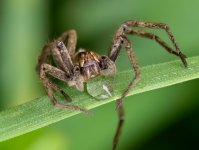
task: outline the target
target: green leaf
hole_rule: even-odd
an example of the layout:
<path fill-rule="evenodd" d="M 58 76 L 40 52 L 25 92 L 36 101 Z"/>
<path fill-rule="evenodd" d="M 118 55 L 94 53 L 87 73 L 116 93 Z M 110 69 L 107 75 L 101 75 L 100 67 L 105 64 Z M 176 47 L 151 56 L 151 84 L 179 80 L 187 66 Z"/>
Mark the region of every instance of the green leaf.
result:
<path fill-rule="evenodd" d="M 79 113 L 78 111 L 60 109 L 53 107 L 47 96 L 43 96 L 29 102 L 0 112 L 0 141 L 4 141 L 9 139 L 26 133 L 40 128 L 59 121 L 63 119 L 67 118 Z M 194 79 L 199 78 L 199 56 L 195 56 L 197 57 L 187 58 L 188 66 L 189 67 L 185 68 L 180 61 L 173 61 L 165 63 L 147 66 L 141 68 L 141 79 L 134 89 L 129 93 L 129 96 L 135 94 L 160 88 L 172 85 Z M 133 71 L 129 70 L 127 71 L 117 73 L 115 78 L 114 89 L 114 96 L 106 100 L 97 100 L 93 98 L 86 92 L 79 92 L 73 88 L 66 87 L 66 91 L 68 92 L 74 102 L 70 103 L 87 109 L 91 109 L 110 102 L 115 100 L 120 97 L 122 93 L 126 88 L 131 80 L 133 76 Z M 88 85 L 92 87 L 92 84 Z"/>

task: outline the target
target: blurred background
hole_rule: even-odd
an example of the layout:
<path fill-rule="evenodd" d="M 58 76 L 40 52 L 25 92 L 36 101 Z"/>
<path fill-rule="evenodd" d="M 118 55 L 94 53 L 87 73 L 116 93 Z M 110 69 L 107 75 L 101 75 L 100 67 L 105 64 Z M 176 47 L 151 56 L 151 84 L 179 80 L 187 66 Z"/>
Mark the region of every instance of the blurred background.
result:
<path fill-rule="evenodd" d="M 166 22 L 171 28 L 178 43 L 183 52 L 189 57 L 199 55 L 199 46 L 198 42 L 199 36 L 199 17 L 198 15 L 199 1 L 195 0 L 186 1 L 186 0 L 179 1 L 167 0 L 163 1 L 157 0 L 104 0 L 98 1 L 86 0 L 82 1 L 78 0 L 62 0 L 58 1 L 52 0 L 0 0 L 0 111 L 32 100 L 45 94 L 40 81 L 35 71 L 38 56 L 43 45 L 58 36 L 64 31 L 72 28 L 77 30 L 78 36 L 78 48 L 82 47 L 97 51 L 102 54 L 106 54 L 110 45 L 112 37 L 119 25 L 123 22 L 130 19 L 144 21 Z M 198 79 L 189 82 L 136 95 L 127 98 L 125 102 L 126 120 L 118 149 L 127 150 L 154 150 L 199 149 L 199 95 L 198 93 L 199 83 Z M 95 115 L 90 117 L 80 114 L 38 130 L 4 142 L 0 143 L 0 149 L 13 150 L 11 149 L 32 150 L 110 150 L 112 146 L 112 140 L 116 127 L 117 119 L 117 115 L 115 111 L 115 103 L 111 103 L 92 110 Z M 130 37 L 137 56 L 140 66 L 142 66 L 176 60 L 176 57 L 168 54 L 159 45 L 152 41 L 135 37 Z M 130 69 L 127 56 L 123 50 L 117 61 L 118 71 Z M 170 44 L 164 31 L 153 31 Z"/>

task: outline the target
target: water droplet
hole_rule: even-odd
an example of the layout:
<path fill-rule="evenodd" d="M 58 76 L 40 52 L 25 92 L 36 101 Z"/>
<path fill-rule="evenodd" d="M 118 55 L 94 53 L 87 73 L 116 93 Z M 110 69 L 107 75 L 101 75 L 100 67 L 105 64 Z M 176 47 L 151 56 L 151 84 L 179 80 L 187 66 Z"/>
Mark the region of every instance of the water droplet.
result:
<path fill-rule="evenodd" d="M 109 98 L 113 96 L 113 91 L 114 77 L 112 76 L 98 76 L 100 77 L 95 77 L 95 78 L 88 81 L 87 84 L 87 91 L 89 94 L 90 95 L 95 98 L 99 100 L 103 100 Z"/>

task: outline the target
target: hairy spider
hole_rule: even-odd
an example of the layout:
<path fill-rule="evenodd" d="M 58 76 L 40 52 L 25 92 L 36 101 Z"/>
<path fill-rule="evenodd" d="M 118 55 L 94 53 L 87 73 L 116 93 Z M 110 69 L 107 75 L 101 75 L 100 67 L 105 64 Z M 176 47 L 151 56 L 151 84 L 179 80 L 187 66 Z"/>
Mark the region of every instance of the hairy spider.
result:
<path fill-rule="evenodd" d="M 92 51 L 86 51 L 85 49 L 81 49 L 76 52 L 76 44 L 77 38 L 75 30 L 70 30 L 63 33 L 60 37 L 48 44 L 43 47 L 41 55 L 39 57 L 37 67 L 37 71 L 49 97 L 53 105 L 59 108 L 68 109 L 78 110 L 87 113 L 89 112 L 85 109 L 81 108 L 78 106 L 67 104 L 62 104 L 58 102 L 54 95 L 54 91 L 58 91 L 67 99 L 69 98 L 67 94 L 60 88 L 52 82 L 50 80 L 48 77 L 49 75 L 63 81 L 67 83 L 68 86 L 74 86 L 80 91 L 84 91 L 84 82 L 93 78 L 99 75 L 106 75 L 104 76 L 113 75 L 116 73 L 116 69 L 115 62 L 120 52 L 121 47 L 124 46 L 128 55 L 130 62 L 135 73 L 133 78 L 126 89 L 121 96 L 117 101 L 117 108 L 119 119 L 118 126 L 114 137 L 113 144 L 113 149 L 116 149 L 124 120 L 124 115 L 123 100 L 136 84 L 140 78 L 140 70 L 138 65 L 130 42 L 127 37 L 127 35 L 134 35 L 154 40 L 162 46 L 168 52 L 175 55 L 180 58 L 185 67 L 187 66 L 185 56 L 180 50 L 176 42 L 172 33 L 167 25 L 163 23 L 145 22 L 129 20 L 123 23 L 117 30 L 115 35 L 114 35 L 111 47 L 107 56 L 100 55 Z M 133 27 L 146 28 L 160 29 L 165 30 L 175 49 L 170 48 L 166 43 L 153 33 L 148 33 L 134 30 Z M 48 63 L 49 58 L 50 54 L 53 57 L 55 64 L 54 66 Z"/>

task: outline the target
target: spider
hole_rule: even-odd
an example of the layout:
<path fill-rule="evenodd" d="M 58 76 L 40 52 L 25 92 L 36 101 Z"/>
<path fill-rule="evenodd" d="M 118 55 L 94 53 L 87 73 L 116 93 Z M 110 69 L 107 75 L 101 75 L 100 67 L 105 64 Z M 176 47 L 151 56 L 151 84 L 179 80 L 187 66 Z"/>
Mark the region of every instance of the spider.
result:
<path fill-rule="evenodd" d="M 65 104 L 58 102 L 53 92 L 59 91 L 67 100 L 70 97 L 60 88 L 49 79 L 49 76 L 51 76 L 67 83 L 68 86 L 75 86 L 77 90 L 82 91 L 84 90 L 84 82 L 93 78 L 97 76 L 102 75 L 108 76 L 111 75 L 115 75 L 116 69 L 115 62 L 120 52 L 122 45 L 126 50 L 127 54 L 132 67 L 135 72 L 135 74 L 128 86 L 121 96 L 116 102 L 116 109 L 118 112 L 119 119 L 117 129 L 113 141 L 113 150 L 115 150 L 118 144 L 121 131 L 123 123 L 125 118 L 123 104 L 123 100 L 133 88 L 139 80 L 141 73 L 134 53 L 130 42 L 127 35 L 133 35 L 154 40 L 164 48 L 168 52 L 180 58 L 184 66 L 187 67 L 186 56 L 182 53 L 177 44 L 172 33 L 167 25 L 163 23 L 147 22 L 130 20 L 125 22 L 117 29 L 116 33 L 113 37 L 112 44 L 109 51 L 107 56 L 98 54 L 92 51 L 86 51 L 85 49 L 81 49 L 76 52 L 76 48 L 77 36 L 75 30 L 70 30 L 65 32 L 59 37 L 55 40 L 50 43 L 46 44 L 43 48 L 41 54 L 38 59 L 38 63 L 36 69 L 42 82 L 51 101 L 53 105 L 59 108 L 68 109 L 78 110 L 88 114 L 89 112 L 85 109 L 75 105 Z M 166 32 L 174 47 L 174 49 L 170 47 L 160 38 L 154 34 L 133 29 L 133 27 L 143 28 L 162 29 Z M 55 65 L 48 64 L 49 58 L 48 56 L 52 56 L 55 63 Z"/>

